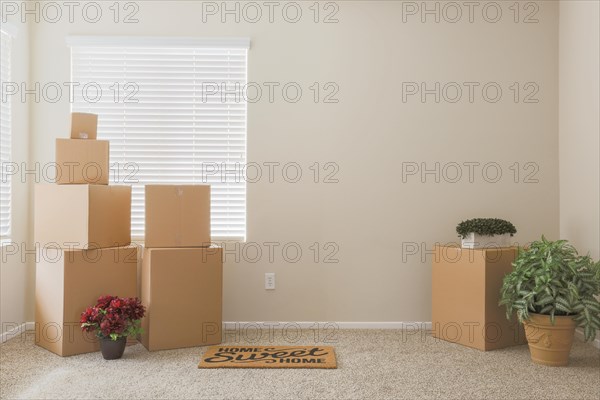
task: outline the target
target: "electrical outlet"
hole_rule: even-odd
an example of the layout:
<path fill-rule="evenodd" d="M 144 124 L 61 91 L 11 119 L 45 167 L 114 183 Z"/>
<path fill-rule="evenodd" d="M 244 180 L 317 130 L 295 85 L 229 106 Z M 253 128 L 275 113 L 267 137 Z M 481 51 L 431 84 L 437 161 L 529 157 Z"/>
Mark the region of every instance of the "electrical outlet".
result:
<path fill-rule="evenodd" d="M 265 289 L 268 290 L 275 290 L 275 273 L 265 273 Z"/>

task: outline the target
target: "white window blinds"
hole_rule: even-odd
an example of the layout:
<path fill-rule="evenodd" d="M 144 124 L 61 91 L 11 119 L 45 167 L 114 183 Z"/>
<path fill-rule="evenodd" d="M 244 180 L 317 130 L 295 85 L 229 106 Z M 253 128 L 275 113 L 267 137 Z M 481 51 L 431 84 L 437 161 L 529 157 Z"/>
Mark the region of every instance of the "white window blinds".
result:
<path fill-rule="evenodd" d="M 4 89 L 5 87 L 4 82 L 10 82 L 11 72 L 11 38 L 9 34 L 3 30 L 0 30 L 0 108 L 0 162 L 1 166 L 0 179 L 0 237 L 8 237 L 11 232 L 11 175 L 6 173 L 8 171 L 7 166 L 11 161 L 11 96 L 5 96 Z"/>
<path fill-rule="evenodd" d="M 142 239 L 144 231 L 144 184 L 211 184 L 211 222 L 213 238 L 227 238 L 246 239 L 246 185 L 243 176 L 246 157 L 247 107 L 243 94 L 247 80 L 247 54 L 250 40 L 238 39 L 208 40 L 153 38 L 96 38 L 70 37 L 74 94 L 73 111 L 99 114 L 98 139 L 110 139 L 111 182 L 132 183 L 132 236 Z"/>

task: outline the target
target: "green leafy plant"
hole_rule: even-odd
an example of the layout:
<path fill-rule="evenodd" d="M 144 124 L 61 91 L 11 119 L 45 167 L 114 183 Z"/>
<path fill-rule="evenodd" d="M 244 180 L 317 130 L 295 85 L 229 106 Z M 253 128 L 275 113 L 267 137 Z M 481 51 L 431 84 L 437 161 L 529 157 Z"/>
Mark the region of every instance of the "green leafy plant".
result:
<path fill-rule="evenodd" d="M 512 237 L 517 231 L 514 225 L 508 221 L 496 218 L 475 218 L 460 222 L 457 226 L 456 231 L 460 237 L 465 238 L 472 232 L 477 233 L 475 234 L 490 236 L 497 235 L 510 234 Z"/>
<path fill-rule="evenodd" d="M 600 302 L 594 297 L 600 294 L 600 262 L 595 262 L 588 256 L 580 256 L 574 247 L 565 240 L 549 241 L 543 236 L 541 240 L 533 242 L 528 249 L 520 249 L 518 256 L 513 265 L 513 271 L 504 277 L 501 293 L 500 305 L 505 305 L 508 319 L 515 311 L 520 322 L 529 319 L 529 313 L 549 315 L 553 325 L 556 316 L 572 316 L 578 326 L 583 327 L 585 340 L 593 340 L 596 336 L 596 332 L 600 327 Z"/>

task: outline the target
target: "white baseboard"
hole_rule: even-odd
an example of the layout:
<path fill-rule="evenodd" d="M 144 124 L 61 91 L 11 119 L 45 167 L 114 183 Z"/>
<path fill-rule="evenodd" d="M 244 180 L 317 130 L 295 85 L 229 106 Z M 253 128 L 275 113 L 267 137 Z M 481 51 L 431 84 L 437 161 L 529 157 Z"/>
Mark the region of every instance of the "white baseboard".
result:
<path fill-rule="evenodd" d="M 20 325 L 9 330 L 5 332 L 0 335 L 0 343 L 4 343 L 8 340 L 20 335 L 26 331 L 31 331 L 35 329 L 35 323 L 33 322 L 25 322 Z"/>
<path fill-rule="evenodd" d="M 333 322 L 307 321 L 295 322 L 289 321 L 285 322 L 255 321 L 229 321 L 223 322 L 225 330 L 232 330 L 238 328 L 247 329 L 258 328 L 267 328 L 272 327 L 277 328 L 294 327 L 298 327 L 302 329 L 313 329 L 318 327 L 322 329 L 329 327 L 334 327 L 338 329 L 392 329 L 431 330 L 432 325 L 431 322 Z"/>
<path fill-rule="evenodd" d="M 286 327 L 294 327 L 304 329 L 322 329 L 334 327 L 338 329 L 347 329 L 351 330 L 358 329 L 386 329 L 409 330 L 432 330 L 432 322 L 319 322 L 313 321 L 293 322 L 241 321 L 237 322 L 233 321 L 228 321 L 223 323 L 224 330 L 247 329 L 257 328 L 266 329 L 272 328 L 279 329 L 283 329 Z M 575 337 L 583 341 L 584 337 L 583 333 L 580 329 L 576 329 Z M 600 349 L 600 338 L 597 338 L 589 344 Z"/>
<path fill-rule="evenodd" d="M 226 330 L 261 328 L 273 328 L 298 327 L 302 329 L 324 329 L 333 327 L 340 329 L 358 330 L 363 329 L 367 330 L 371 329 L 375 330 L 380 329 L 394 329 L 401 330 L 405 329 L 416 330 L 432 330 L 432 322 L 319 322 L 313 321 L 291 322 L 244 321 L 244 322 L 227 321 L 222 323 Z M 35 322 L 26 322 L 0 335 L 0 344 L 27 331 L 31 331 L 35 329 Z M 583 341 L 584 337 L 582 329 L 577 329 L 575 335 L 578 339 Z M 596 338 L 591 344 L 600 350 L 600 338 Z"/>

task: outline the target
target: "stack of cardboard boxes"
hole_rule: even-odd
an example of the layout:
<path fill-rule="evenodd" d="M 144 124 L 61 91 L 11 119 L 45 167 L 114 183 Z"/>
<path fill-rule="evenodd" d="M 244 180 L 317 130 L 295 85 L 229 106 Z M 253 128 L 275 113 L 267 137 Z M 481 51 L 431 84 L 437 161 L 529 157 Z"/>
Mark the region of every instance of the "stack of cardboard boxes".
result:
<path fill-rule="evenodd" d="M 98 342 L 92 333 L 83 333 L 80 328 L 80 316 L 87 306 L 93 306 L 100 295 L 140 296 L 147 309 L 146 316 L 142 321 L 144 332 L 140 340 L 149 351 L 221 343 L 222 316 L 222 248 L 210 245 L 210 185 L 173 186 L 169 185 L 146 186 L 146 239 L 141 270 L 138 270 L 138 248 L 131 245 L 131 186 L 108 185 L 109 167 L 109 142 L 96 139 L 97 115 L 73 113 L 71 139 L 56 139 L 57 185 L 43 184 L 36 186 L 34 239 L 39 250 L 36 262 L 36 344 L 62 356 L 74 355 L 99 350 Z"/>
<path fill-rule="evenodd" d="M 93 334 L 83 333 L 80 328 L 80 315 L 85 308 L 94 304 L 99 296 L 109 294 L 130 297 L 136 296 L 137 258 L 137 248 L 131 245 L 131 186 L 108 186 L 109 162 L 108 153 L 109 142 L 96 140 L 97 116 L 90 114 L 72 114 L 71 139 L 56 139 L 57 184 L 41 184 L 36 186 L 34 212 L 35 219 L 34 238 L 38 250 L 36 264 L 36 344 L 62 356 L 98 351 L 98 343 Z"/>
<path fill-rule="evenodd" d="M 210 225 L 210 185 L 146 185 L 145 190 L 145 239 L 141 275 L 141 301 L 147 308 L 146 316 L 142 321 L 143 333 L 141 339 L 142 344 L 150 351 L 217 344 L 222 341 L 222 247 L 211 246 Z"/>

